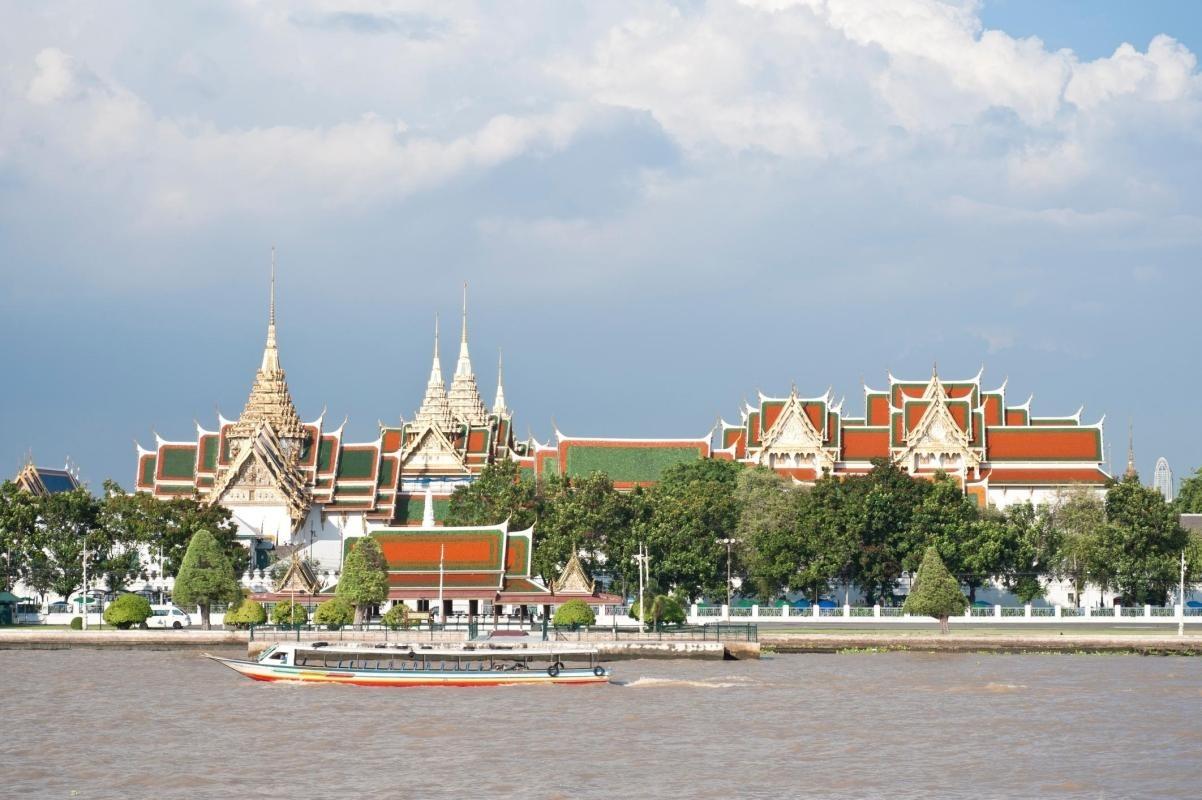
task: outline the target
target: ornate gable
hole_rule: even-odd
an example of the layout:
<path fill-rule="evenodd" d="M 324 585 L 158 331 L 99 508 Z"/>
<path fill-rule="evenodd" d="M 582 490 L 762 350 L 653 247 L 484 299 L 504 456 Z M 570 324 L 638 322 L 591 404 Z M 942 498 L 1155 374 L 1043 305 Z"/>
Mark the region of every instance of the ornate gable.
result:
<path fill-rule="evenodd" d="M 282 594 L 293 592 L 305 594 L 315 594 L 321 591 L 322 583 L 307 562 L 301 559 L 294 553 L 288 568 L 276 587 L 276 592 Z"/>
<path fill-rule="evenodd" d="M 915 425 L 905 434 L 905 446 L 894 457 L 895 461 L 908 467 L 912 471 L 940 469 L 950 471 L 977 470 L 982 460 L 981 455 L 972 446 L 968 434 L 957 421 L 948 407 L 949 397 L 937 375 L 933 374 L 931 380 L 921 398 L 926 404 L 925 410 Z"/>
<path fill-rule="evenodd" d="M 576 555 L 574 553 L 553 585 L 553 593 L 558 594 L 583 594 L 590 595 L 594 593 L 594 582 L 589 579 Z"/>
<path fill-rule="evenodd" d="M 402 454 L 401 461 L 405 471 L 467 474 L 468 470 L 462 456 L 448 439 L 438 428 L 427 425 Z"/>
<path fill-rule="evenodd" d="M 220 502 L 251 505 L 286 505 L 295 530 L 307 515 L 311 500 L 303 478 L 295 466 L 296 453 L 286 453 L 268 422 L 260 422 L 252 436 L 242 444 L 230 465 L 217 474 L 208 502 L 214 504 Z"/>
<path fill-rule="evenodd" d="M 824 469 L 833 470 L 836 459 L 836 450 L 824 446 L 823 437 L 805 411 L 804 406 L 794 387 L 770 429 L 765 433 L 757 459 L 761 465 L 777 468 L 786 467 L 810 467 L 817 473 Z"/>

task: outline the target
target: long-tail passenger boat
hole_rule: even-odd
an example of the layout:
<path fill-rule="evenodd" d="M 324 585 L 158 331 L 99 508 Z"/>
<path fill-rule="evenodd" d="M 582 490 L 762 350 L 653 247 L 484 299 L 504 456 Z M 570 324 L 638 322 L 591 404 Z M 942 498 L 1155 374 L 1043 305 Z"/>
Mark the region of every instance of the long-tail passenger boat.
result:
<path fill-rule="evenodd" d="M 274 682 L 334 683 L 367 686 L 486 686 L 512 684 L 599 684 L 609 682 L 610 671 L 600 665 L 596 648 L 487 644 L 451 647 L 412 643 L 350 644 L 319 642 L 278 643 L 267 648 L 254 661 L 225 658 L 206 653 L 205 656 L 255 680 Z"/>

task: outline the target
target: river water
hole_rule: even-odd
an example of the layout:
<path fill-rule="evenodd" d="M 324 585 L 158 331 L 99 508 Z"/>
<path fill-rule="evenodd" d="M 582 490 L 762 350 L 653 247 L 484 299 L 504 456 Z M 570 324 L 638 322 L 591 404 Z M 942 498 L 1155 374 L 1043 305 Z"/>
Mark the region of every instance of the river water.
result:
<path fill-rule="evenodd" d="M 615 662 L 615 683 L 608 686 L 378 689 L 255 683 L 190 651 L 1 651 L 0 795 L 6 798 L 457 798 L 866 798 L 1197 797 L 1202 795 L 1202 659 L 1127 656 L 920 654 L 781 655 L 756 662 Z"/>

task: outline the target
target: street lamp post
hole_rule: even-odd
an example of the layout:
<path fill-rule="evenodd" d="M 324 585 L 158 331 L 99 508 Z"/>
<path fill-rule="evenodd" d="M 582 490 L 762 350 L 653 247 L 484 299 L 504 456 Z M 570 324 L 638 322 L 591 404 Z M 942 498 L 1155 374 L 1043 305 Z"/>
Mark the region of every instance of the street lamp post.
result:
<path fill-rule="evenodd" d="M 1185 597 L 1184 591 L 1185 587 L 1185 550 L 1181 552 L 1179 584 L 1178 635 L 1183 637 L 1184 633 Z"/>
<path fill-rule="evenodd" d="M 738 540 L 731 538 L 725 538 L 719 541 L 727 547 L 727 579 L 726 583 L 727 593 L 727 608 L 729 609 L 732 597 L 732 573 L 731 569 L 732 551 L 732 545 Z"/>

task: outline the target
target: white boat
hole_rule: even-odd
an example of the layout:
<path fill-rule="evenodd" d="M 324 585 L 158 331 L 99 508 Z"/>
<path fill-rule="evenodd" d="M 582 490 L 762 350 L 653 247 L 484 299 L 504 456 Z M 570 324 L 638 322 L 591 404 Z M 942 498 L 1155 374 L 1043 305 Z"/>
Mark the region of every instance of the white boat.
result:
<path fill-rule="evenodd" d="M 609 682 L 610 671 L 599 664 L 597 649 L 509 643 L 470 643 L 453 647 L 416 643 L 349 644 L 320 642 L 277 643 L 265 649 L 254 661 L 224 658 L 206 653 L 205 656 L 255 680 L 274 682 L 336 683 L 369 686 L 484 686 L 514 684 L 598 684 Z"/>

